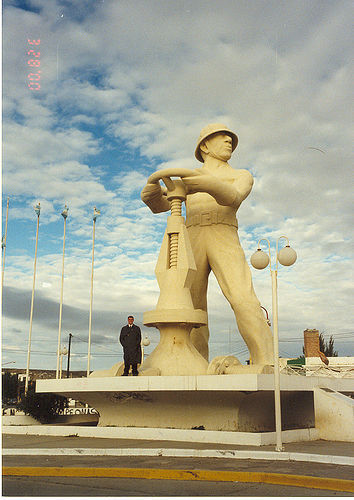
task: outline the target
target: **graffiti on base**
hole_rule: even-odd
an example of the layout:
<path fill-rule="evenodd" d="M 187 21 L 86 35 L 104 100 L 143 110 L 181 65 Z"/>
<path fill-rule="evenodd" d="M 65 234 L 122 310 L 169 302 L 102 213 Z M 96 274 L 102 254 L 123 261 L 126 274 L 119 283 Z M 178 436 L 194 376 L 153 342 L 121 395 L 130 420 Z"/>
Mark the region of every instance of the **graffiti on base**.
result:
<path fill-rule="evenodd" d="M 85 415 L 98 414 L 97 410 L 93 408 L 89 408 L 84 407 L 80 408 L 68 408 L 60 409 L 56 412 L 60 415 Z"/>

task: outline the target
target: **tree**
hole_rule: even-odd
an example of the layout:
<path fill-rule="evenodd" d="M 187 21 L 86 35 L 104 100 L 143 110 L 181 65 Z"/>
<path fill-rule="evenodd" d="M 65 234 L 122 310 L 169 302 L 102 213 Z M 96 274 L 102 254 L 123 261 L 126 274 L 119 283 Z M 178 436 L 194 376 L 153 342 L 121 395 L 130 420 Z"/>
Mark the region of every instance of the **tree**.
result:
<path fill-rule="evenodd" d="M 338 357 L 338 352 L 334 350 L 334 340 L 332 334 L 330 337 L 327 343 L 325 339 L 324 338 L 322 331 L 319 336 L 320 350 L 325 356 L 330 357 Z"/>
<path fill-rule="evenodd" d="M 2 396 L 3 402 L 7 402 L 12 399 L 16 399 L 17 397 L 18 385 L 18 378 L 17 374 L 12 374 L 9 372 L 5 372 L 2 376 Z"/>
<path fill-rule="evenodd" d="M 19 406 L 21 410 L 35 418 L 41 423 L 45 424 L 55 421 L 58 416 L 58 410 L 62 410 L 68 406 L 68 401 L 65 397 L 50 393 L 51 394 L 40 394 L 35 392 L 35 382 L 31 382 L 29 385 L 27 394 L 22 396 Z"/>

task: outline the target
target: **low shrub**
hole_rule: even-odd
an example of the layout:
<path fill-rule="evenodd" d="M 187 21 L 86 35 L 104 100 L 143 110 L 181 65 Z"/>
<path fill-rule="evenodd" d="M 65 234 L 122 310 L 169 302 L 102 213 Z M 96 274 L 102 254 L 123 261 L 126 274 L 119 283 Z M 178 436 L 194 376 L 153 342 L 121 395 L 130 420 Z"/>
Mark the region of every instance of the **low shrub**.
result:
<path fill-rule="evenodd" d="M 58 417 L 58 410 L 62 410 L 68 406 L 68 402 L 67 398 L 51 393 L 35 393 L 35 382 L 29 383 L 29 384 L 27 395 L 22 395 L 19 405 L 19 409 L 30 415 L 41 423 L 45 424 L 54 422 Z"/>

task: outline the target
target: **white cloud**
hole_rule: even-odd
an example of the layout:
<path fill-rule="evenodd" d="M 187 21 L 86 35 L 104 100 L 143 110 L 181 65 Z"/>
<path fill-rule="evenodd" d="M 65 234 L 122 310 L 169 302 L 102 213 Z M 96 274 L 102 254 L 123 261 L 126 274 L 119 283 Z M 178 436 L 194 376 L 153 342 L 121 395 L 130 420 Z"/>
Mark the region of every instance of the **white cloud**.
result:
<path fill-rule="evenodd" d="M 275 239 L 285 233 L 299 255 L 293 268 L 279 270 L 279 312 L 281 334 L 302 344 L 302 330 L 310 326 L 334 331 L 350 330 L 349 242 L 352 229 L 350 175 L 352 158 L 350 2 L 309 1 L 280 3 L 276 1 L 234 2 L 177 1 L 101 2 L 62 3 L 51 0 L 35 0 L 38 15 L 5 5 L 3 20 L 4 155 L 3 192 L 11 197 L 9 235 L 6 259 L 5 285 L 30 290 L 33 269 L 34 219 L 32 205 L 40 200 L 42 207 L 37 285 L 50 300 L 58 302 L 61 267 L 62 221 L 59 213 L 66 201 L 69 205 L 64 301 L 87 313 L 89 296 L 93 205 L 102 210 L 96 226 L 95 313 L 117 311 L 118 322 L 132 305 L 139 314 L 154 307 L 159 291 L 153 274 L 167 214 L 153 215 L 141 202 L 139 193 L 147 177 L 156 169 L 171 167 L 193 168 L 199 165 L 192 155 L 200 129 L 209 122 L 225 122 L 239 135 L 239 143 L 231 163 L 235 167 L 251 169 L 255 179 L 254 189 L 238 212 L 241 239 L 248 261 L 260 237 L 270 237 L 273 251 Z M 232 311 L 212 279 L 209 294 L 212 342 L 223 338 L 229 350 L 229 328 L 236 329 Z M 41 92 L 35 95 L 27 89 L 26 38 L 41 36 Z M 263 305 L 271 311 L 270 278 L 267 271 L 253 272 L 255 288 Z"/>

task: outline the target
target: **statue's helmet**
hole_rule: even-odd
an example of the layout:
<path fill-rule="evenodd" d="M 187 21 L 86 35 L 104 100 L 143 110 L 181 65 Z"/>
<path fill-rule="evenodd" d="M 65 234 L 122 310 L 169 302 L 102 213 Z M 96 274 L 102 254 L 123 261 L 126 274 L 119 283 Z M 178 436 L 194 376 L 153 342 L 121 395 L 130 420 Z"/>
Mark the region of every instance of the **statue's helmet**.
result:
<path fill-rule="evenodd" d="M 199 161 L 203 163 L 204 161 L 201 155 L 200 148 L 201 143 L 211 135 L 219 132 L 223 132 L 229 135 L 232 139 L 232 151 L 234 151 L 237 146 L 238 142 L 238 138 L 236 134 L 232 132 L 229 128 L 222 124 L 218 123 L 213 123 L 215 124 L 210 124 L 203 128 L 200 133 L 197 144 L 195 152 L 195 156 Z"/>

